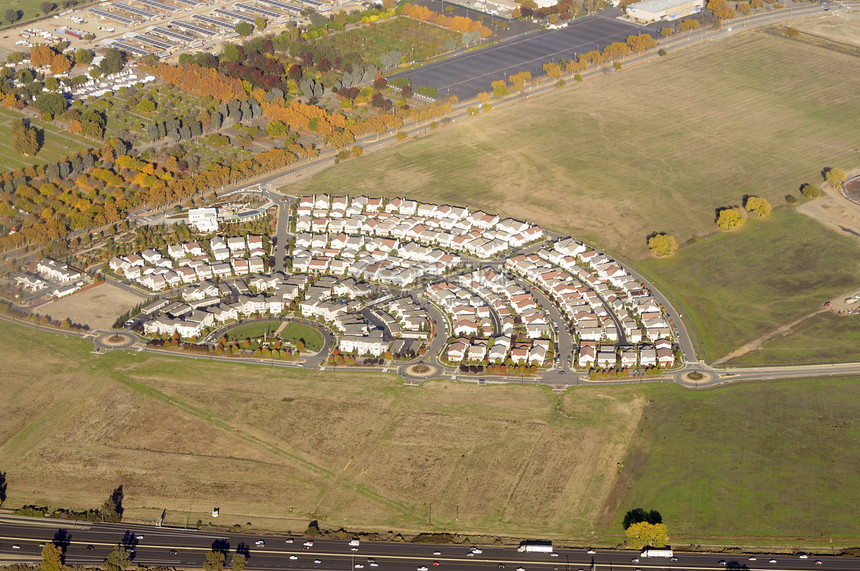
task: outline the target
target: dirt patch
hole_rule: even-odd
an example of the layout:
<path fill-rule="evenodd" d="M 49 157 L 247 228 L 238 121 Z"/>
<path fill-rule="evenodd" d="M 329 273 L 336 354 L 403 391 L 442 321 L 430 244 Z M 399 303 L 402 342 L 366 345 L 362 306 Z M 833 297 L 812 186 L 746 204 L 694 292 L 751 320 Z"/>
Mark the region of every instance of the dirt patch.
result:
<path fill-rule="evenodd" d="M 860 12 L 839 11 L 838 13 L 830 12 L 818 18 L 799 21 L 791 25 L 796 29 L 804 33 L 813 34 L 835 41 L 860 47 Z"/>
<path fill-rule="evenodd" d="M 856 239 L 860 239 L 860 204 L 851 201 L 838 191 L 827 189 L 821 198 L 806 202 L 798 207 L 798 211 L 811 217 L 842 234 L 850 236 Z M 855 169 L 849 173 L 849 178 L 860 174 L 860 169 Z"/>
<path fill-rule="evenodd" d="M 85 324 L 95 330 L 106 330 L 112 327 L 117 317 L 146 299 L 145 296 L 132 293 L 107 283 L 104 283 L 39 307 L 38 312 L 44 315 L 50 315 L 53 319 L 62 320 L 69 318 L 73 323 Z"/>

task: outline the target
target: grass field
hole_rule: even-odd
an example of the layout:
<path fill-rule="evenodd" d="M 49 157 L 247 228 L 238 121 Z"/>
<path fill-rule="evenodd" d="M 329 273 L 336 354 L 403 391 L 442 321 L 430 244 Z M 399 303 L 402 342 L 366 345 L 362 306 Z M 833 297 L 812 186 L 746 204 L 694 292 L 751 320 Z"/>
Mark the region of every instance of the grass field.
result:
<path fill-rule="evenodd" d="M 295 346 L 298 340 L 303 340 L 307 349 L 311 351 L 319 351 L 324 343 L 321 333 L 315 329 L 298 323 L 290 322 L 284 328 L 279 335 L 280 339 L 287 341 Z M 271 339 L 280 325 L 281 321 L 259 321 L 245 324 L 232 329 L 227 334 L 228 340 L 243 340 L 247 338 L 254 338 L 263 337 L 266 333 Z"/>
<path fill-rule="evenodd" d="M 856 382 L 824 381 L 745 385 L 704 392 L 663 385 L 583 387 L 558 394 L 545 388 L 514 385 L 484 387 L 437 381 L 409 388 L 388 375 L 297 371 L 130 353 L 90 354 L 90 344 L 0 322 L 0 341 L 5 350 L 4 399 L 0 399 L 0 466 L 9 476 L 7 508 L 28 504 L 85 508 L 98 506 L 115 486 L 124 484 L 126 517 L 150 522 L 166 507 L 168 523 L 209 522 L 208 510 L 221 506 L 221 525 L 250 522 L 255 528 L 301 531 L 313 517 L 324 525 L 384 531 L 442 530 L 514 537 L 550 537 L 560 542 L 615 544 L 619 538 L 618 513 L 637 504 L 660 509 L 675 536 L 754 535 L 764 541 L 817 537 L 824 531 L 838 538 L 856 534 L 858 428 L 856 416 L 860 386 Z M 741 513 L 759 496 L 766 512 Z"/>
<path fill-rule="evenodd" d="M 613 528 L 619 528 L 624 512 L 634 507 L 659 510 L 668 526 L 673 545 L 699 542 L 705 529 L 714 538 L 738 538 L 742 544 L 795 535 L 821 539 L 822 545 L 832 538 L 834 543 L 855 545 L 860 533 L 855 510 L 844 508 L 860 504 L 860 488 L 855 484 L 860 465 L 860 428 L 856 419 L 860 388 L 856 379 L 767 382 L 702 391 L 680 390 L 674 387 L 654 387 L 647 392 L 650 399 L 632 449 L 625 460 L 624 474 L 615 497 L 621 499 L 613 516 Z"/>
<path fill-rule="evenodd" d="M 70 153 L 94 147 L 94 143 L 84 138 L 70 134 L 55 126 L 40 120 L 32 120 L 30 124 L 44 131 L 44 143 L 39 152 L 33 157 L 24 157 L 14 150 L 12 134 L 12 125 L 13 121 L 22 117 L 19 113 L 9 109 L 0 108 L 0 162 L 0 171 L 22 168 L 28 165 L 44 164 L 54 162 Z"/>
<path fill-rule="evenodd" d="M 828 312 L 811 318 L 787 335 L 776 338 L 757 350 L 735 359 L 728 364 L 747 365 L 794 364 L 815 364 L 819 363 L 860 361 L 860 317 L 856 316 L 840 317 Z"/>
<path fill-rule="evenodd" d="M 709 362 L 727 354 L 732 350 L 778 327 L 816 310 L 830 297 L 857 287 L 860 277 L 860 242 L 833 232 L 818 222 L 797 212 L 792 208 L 780 208 L 766 220 L 751 220 L 736 230 L 711 236 L 681 250 L 672 258 L 643 260 L 638 265 L 671 300 L 694 328 L 694 340 Z M 838 330 L 822 330 L 818 345 L 842 346 L 844 339 Z"/>
<path fill-rule="evenodd" d="M 336 46 L 341 53 L 361 53 L 364 59 L 378 64 L 382 55 L 393 50 L 399 51 L 407 62 L 423 60 L 445 52 L 444 44 L 446 39 L 452 39 L 459 44 L 461 34 L 435 25 L 403 17 L 397 17 L 337 33 L 315 40 L 316 43 Z"/>

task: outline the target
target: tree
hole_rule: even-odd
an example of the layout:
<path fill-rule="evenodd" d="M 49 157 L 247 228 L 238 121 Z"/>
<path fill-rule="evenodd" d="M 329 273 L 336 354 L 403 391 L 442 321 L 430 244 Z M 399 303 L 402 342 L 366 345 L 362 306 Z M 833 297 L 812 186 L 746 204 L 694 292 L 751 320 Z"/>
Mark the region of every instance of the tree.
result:
<path fill-rule="evenodd" d="M 225 563 L 225 555 L 223 551 L 211 551 L 206 554 L 206 557 L 203 565 L 204 571 L 222 571 Z"/>
<path fill-rule="evenodd" d="M 10 8 L 5 11 L 4 16 L 7 23 L 11 24 L 15 22 L 22 17 L 22 12 L 19 10 Z"/>
<path fill-rule="evenodd" d="M 131 554 L 125 547 L 117 544 L 105 560 L 104 565 L 105 571 L 124 571 L 131 563 Z"/>
<path fill-rule="evenodd" d="M 103 521 L 108 522 L 117 523 L 121 522 L 123 510 L 122 502 L 124 496 L 123 487 L 121 484 L 112 492 L 110 497 L 105 502 L 102 507 L 102 513 Z"/>
<path fill-rule="evenodd" d="M 231 563 L 232 571 L 243 571 L 245 567 L 247 562 L 247 558 L 242 554 L 236 553 L 231 557 Z"/>
<path fill-rule="evenodd" d="M 144 98 L 139 101 L 137 106 L 137 110 L 143 113 L 147 113 L 155 111 L 156 107 L 155 102 L 148 98 Z"/>
<path fill-rule="evenodd" d="M 34 156 L 41 149 L 41 143 L 39 135 L 36 129 L 23 120 L 18 120 L 13 127 L 13 146 L 17 152 L 25 156 Z"/>
<path fill-rule="evenodd" d="M 836 168 L 827 167 L 822 171 L 826 182 L 833 188 L 840 188 L 846 180 L 847 175 L 844 170 Z"/>
<path fill-rule="evenodd" d="M 267 25 L 267 21 L 264 17 L 260 16 L 255 19 L 255 26 L 258 31 L 262 31 L 266 29 Z"/>
<path fill-rule="evenodd" d="M 7 495 L 7 474 L 4 472 L 0 472 L 0 507 L 5 502 Z"/>
<path fill-rule="evenodd" d="M 670 256 L 678 250 L 678 243 L 674 236 L 664 233 L 658 233 L 650 236 L 648 240 L 648 246 L 655 255 L 659 257 Z"/>
<path fill-rule="evenodd" d="M 655 510 L 647 511 L 641 508 L 636 508 L 626 512 L 622 525 L 626 531 L 633 523 L 646 522 L 652 524 L 657 524 L 662 523 L 662 516 L 659 511 Z"/>
<path fill-rule="evenodd" d="M 665 525 L 661 523 L 653 524 L 644 521 L 632 524 L 627 528 L 625 533 L 632 547 L 637 550 L 647 546 L 656 547 L 664 547 L 668 541 L 667 529 Z"/>
<path fill-rule="evenodd" d="M 745 220 L 738 208 L 731 207 L 718 209 L 718 212 L 716 222 L 719 227 L 724 230 L 730 230 L 742 224 Z"/>
<path fill-rule="evenodd" d="M 506 82 L 503 80 L 497 80 L 492 82 L 493 95 L 497 97 L 503 97 L 509 94 Z"/>
<path fill-rule="evenodd" d="M 38 95 L 35 100 L 35 105 L 41 114 L 48 114 L 54 117 L 58 116 L 66 109 L 67 103 L 65 98 L 61 95 L 57 93 L 47 93 L 43 92 Z"/>
<path fill-rule="evenodd" d="M 554 80 L 556 80 L 560 78 L 562 74 L 561 66 L 558 64 L 553 62 L 549 62 L 543 65 L 543 69 L 548 77 Z"/>
<path fill-rule="evenodd" d="M 125 53 L 115 48 L 110 48 L 105 52 L 104 57 L 99 66 L 102 73 L 107 74 L 112 74 L 117 73 L 123 69 L 126 59 Z"/>
<path fill-rule="evenodd" d="M 763 218 L 769 216 L 772 210 L 772 206 L 766 198 L 755 196 L 748 196 L 744 204 L 744 208 L 754 215 Z"/>
<path fill-rule="evenodd" d="M 246 37 L 250 35 L 254 30 L 254 26 L 247 22 L 239 22 L 235 27 L 235 32 L 242 37 Z"/>
<path fill-rule="evenodd" d="M 63 571 L 63 552 L 62 547 L 52 542 L 44 545 L 41 556 L 42 556 L 40 571 Z"/>
<path fill-rule="evenodd" d="M 803 196 L 810 199 L 820 198 L 821 192 L 819 188 L 804 182 L 804 184 L 800 186 L 800 191 Z"/>
<path fill-rule="evenodd" d="M 63 74 L 69 71 L 72 67 L 72 63 L 70 59 L 65 56 L 61 54 L 55 54 L 51 60 L 50 66 L 52 74 Z"/>
<path fill-rule="evenodd" d="M 56 5 L 52 2 L 46 0 L 46 1 L 41 2 L 40 7 L 43 13 L 46 15 L 55 9 Z"/>
<path fill-rule="evenodd" d="M 736 16 L 736 10 L 724 0 L 708 0 L 707 8 L 712 11 L 715 17 L 721 20 L 731 18 Z"/>

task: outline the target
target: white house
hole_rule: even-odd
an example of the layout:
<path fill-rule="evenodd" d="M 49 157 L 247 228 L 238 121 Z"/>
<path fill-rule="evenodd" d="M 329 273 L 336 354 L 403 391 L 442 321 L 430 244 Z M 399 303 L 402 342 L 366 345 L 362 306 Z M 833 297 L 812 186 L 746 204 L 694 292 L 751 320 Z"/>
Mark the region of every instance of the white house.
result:
<path fill-rule="evenodd" d="M 218 225 L 216 208 L 199 208 L 195 209 L 189 209 L 188 216 L 188 223 L 199 231 L 202 232 L 212 232 L 217 231 Z"/>

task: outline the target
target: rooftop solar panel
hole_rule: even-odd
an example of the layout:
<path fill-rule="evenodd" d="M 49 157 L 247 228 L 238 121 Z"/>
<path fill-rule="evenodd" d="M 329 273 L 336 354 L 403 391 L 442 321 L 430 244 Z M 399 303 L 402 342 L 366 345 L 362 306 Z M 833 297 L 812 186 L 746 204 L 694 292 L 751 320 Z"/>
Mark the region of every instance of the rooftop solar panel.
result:
<path fill-rule="evenodd" d="M 138 42 L 153 46 L 161 50 L 167 50 L 171 49 L 175 47 L 175 45 L 166 41 L 155 38 L 145 35 L 136 35 L 133 39 Z"/>
<path fill-rule="evenodd" d="M 235 4 L 235 8 L 241 9 L 249 12 L 258 14 L 262 15 L 266 17 L 275 19 L 283 17 L 284 15 L 265 8 L 248 4 L 243 3 L 239 3 Z"/>
<path fill-rule="evenodd" d="M 98 8 L 91 8 L 89 12 L 101 17 L 113 20 L 122 24 L 127 25 L 131 25 L 137 21 L 128 17 L 117 14 Z"/>
<path fill-rule="evenodd" d="M 111 45 L 116 48 L 126 52 L 131 53 L 135 55 L 142 56 L 149 55 L 151 52 L 142 48 L 135 46 L 124 41 L 118 39 L 113 41 Z"/>
<path fill-rule="evenodd" d="M 302 10 L 299 6 L 280 1 L 281 0 L 259 0 L 268 5 L 281 9 L 295 12 L 299 12 Z"/>
<path fill-rule="evenodd" d="M 200 2 L 196 0 L 175 0 L 177 1 L 188 6 L 196 6 L 200 5 Z"/>
<path fill-rule="evenodd" d="M 171 39 L 184 43 L 189 43 L 194 42 L 196 38 L 187 34 L 180 33 L 180 32 L 163 27 L 156 27 L 151 30 L 151 32 L 156 33 Z"/>
<path fill-rule="evenodd" d="M 177 20 L 173 20 L 168 23 L 181 30 L 190 32 L 209 37 L 217 35 L 216 31 L 206 28 L 201 27 L 190 23 Z"/>
<path fill-rule="evenodd" d="M 250 23 L 255 23 L 256 17 L 241 13 L 229 11 L 221 8 L 216 8 L 212 13 L 216 15 L 222 16 L 236 20 L 245 22 Z"/>
<path fill-rule="evenodd" d="M 231 30 L 231 31 L 235 29 L 235 27 L 233 24 L 207 16 L 199 14 L 195 14 L 191 16 L 194 19 L 208 24 Z"/>
<path fill-rule="evenodd" d="M 174 12 L 178 10 L 178 8 L 153 0 L 134 0 L 139 3 L 155 9 L 167 12 Z"/>
<path fill-rule="evenodd" d="M 122 10 L 126 12 L 140 16 L 146 19 L 156 18 L 157 14 L 119 2 L 113 2 L 111 6 Z"/>

